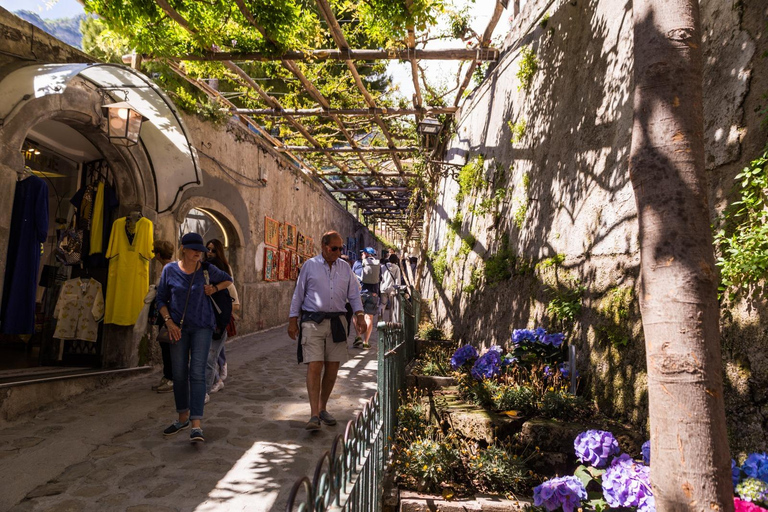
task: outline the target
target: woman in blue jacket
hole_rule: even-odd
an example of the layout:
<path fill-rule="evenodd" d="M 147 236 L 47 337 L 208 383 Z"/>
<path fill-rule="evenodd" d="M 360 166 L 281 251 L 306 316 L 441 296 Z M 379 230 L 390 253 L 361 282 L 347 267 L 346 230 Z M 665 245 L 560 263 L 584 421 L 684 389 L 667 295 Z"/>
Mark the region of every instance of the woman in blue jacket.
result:
<path fill-rule="evenodd" d="M 171 343 L 171 355 L 173 372 L 174 394 L 178 420 L 164 430 L 164 436 L 171 436 L 191 426 L 190 441 L 195 442 L 205 442 L 201 422 L 203 415 L 206 386 L 206 363 L 215 326 L 215 318 L 210 295 L 226 288 L 232 283 L 232 278 L 226 273 L 212 265 L 202 268 L 202 256 L 207 250 L 200 235 L 190 232 L 182 237 L 180 261 L 164 266 L 158 287 L 156 300 L 158 308 L 168 330 Z"/>

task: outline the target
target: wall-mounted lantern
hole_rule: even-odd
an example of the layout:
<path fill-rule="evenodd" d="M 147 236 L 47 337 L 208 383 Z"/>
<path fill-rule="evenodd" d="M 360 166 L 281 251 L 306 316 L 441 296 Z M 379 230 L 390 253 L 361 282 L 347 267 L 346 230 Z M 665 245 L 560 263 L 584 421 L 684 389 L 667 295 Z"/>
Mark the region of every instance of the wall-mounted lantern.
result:
<path fill-rule="evenodd" d="M 106 132 L 111 143 L 115 145 L 129 147 L 137 144 L 142 122 L 147 119 L 126 101 L 102 106 L 107 122 Z"/>
<path fill-rule="evenodd" d="M 435 135 L 439 134 L 442 128 L 442 124 L 437 119 L 426 117 L 420 121 L 418 125 L 418 132 L 427 135 Z"/>

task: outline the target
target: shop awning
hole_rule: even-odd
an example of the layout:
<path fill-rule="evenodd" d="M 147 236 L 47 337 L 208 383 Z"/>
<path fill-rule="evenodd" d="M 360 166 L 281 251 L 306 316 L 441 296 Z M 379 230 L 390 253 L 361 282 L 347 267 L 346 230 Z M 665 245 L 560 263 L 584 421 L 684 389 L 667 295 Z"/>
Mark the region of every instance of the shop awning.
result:
<path fill-rule="evenodd" d="M 0 83 L 0 118 L 5 119 L 28 100 L 50 94 L 62 94 L 70 80 L 78 75 L 86 79 L 104 91 L 112 101 L 127 101 L 149 120 L 142 125 L 140 138 L 149 158 L 156 184 L 156 201 L 158 213 L 171 210 L 176 204 L 185 188 L 202 184 L 202 177 L 196 153 L 189 139 L 183 122 L 169 98 L 146 76 L 128 67 L 111 64 L 36 64 L 21 68 L 7 75 Z"/>

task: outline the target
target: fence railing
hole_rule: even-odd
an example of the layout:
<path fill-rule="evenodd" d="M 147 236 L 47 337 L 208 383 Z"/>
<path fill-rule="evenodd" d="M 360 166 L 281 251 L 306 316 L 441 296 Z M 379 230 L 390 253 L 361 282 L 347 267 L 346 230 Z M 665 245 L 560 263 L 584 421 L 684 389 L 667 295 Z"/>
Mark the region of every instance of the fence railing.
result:
<path fill-rule="evenodd" d="M 348 422 L 344 434 L 336 436 L 329 450 L 322 455 L 317 463 L 312 479 L 304 477 L 295 482 L 290 492 L 286 512 L 363 511 L 379 512 L 382 507 L 382 478 L 389 455 L 395 427 L 399 396 L 405 385 L 405 368 L 415 355 L 415 336 L 418 325 L 420 298 L 417 292 L 409 290 L 399 291 L 396 300 L 401 322 L 379 322 L 378 327 L 378 365 L 377 378 L 378 390 L 355 419 Z"/>

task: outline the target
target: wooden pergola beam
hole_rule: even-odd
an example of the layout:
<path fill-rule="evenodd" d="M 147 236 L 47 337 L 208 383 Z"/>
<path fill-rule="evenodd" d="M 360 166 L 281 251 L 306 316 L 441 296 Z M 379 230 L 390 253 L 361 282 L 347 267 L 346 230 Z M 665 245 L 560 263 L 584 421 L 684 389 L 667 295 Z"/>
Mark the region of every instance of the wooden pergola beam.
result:
<path fill-rule="evenodd" d="M 397 148 L 371 147 L 321 147 L 299 146 L 279 146 L 274 148 L 279 151 L 288 151 L 296 153 L 366 153 L 385 154 L 417 152 L 421 149 L 417 147 L 401 147 Z"/>
<path fill-rule="evenodd" d="M 406 187 L 359 187 L 361 188 L 341 189 L 336 189 L 332 192 L 346 193 L 375 192 L 406 192 L 410 190 Z"/>
<path fill-rule="evenodd" d="M 175 57 L 180 60 L 193 61 L 280 61 L 284 60 L 299 61 L 314 61 L 333 60 L 342 61 L 351 60 L 356 61 L 395 60 L 443 60 L 480 61 L 489 62 L 498 60 L 500 50 L 496 48 L 471 49 L 465 48 L 437 49 L 417 49 L 412 46 L 405 49 L 384 50 L 374 49 L 357 49 L 341 50 L 321 49 L 304 52 L 300 51 L 288 51 L 278 55 L 268 54 L 260 52 L 205 52 L 201 54 L 186 54 Z M 145 55 L 146 60 L 151 60 L 152 55 Z M 415 47 L 415 35 L 413 43 Z"/>
<path fill-rule="evenodd" d="M 349 52 L 349 46 L 332 10 L 330 5 L 327 0 L 316 0 L 321 14 L 325 19 L 334 40 L 341 52 Z M 374 99 L 365 86 L 352 59 L 345 59 L 345 63 L 353 77 L 357 88 L 363 96 L 369 108 L 375 108 L 376 104 Z M 390 148 L 395 148 L 395 143 L 385 123 L 379 114 L 374 114 L 373 118 L 375 123 L 379 126 L 387 141 Z M 396 153 L 391 157 L 399 173 L 403 175 L 404 172 L 398 155 Z"/>
<path fill-rule="evenodd" d="M 333 115 L 356 116 L 373 116 L 377 115 L 392 116 L 423 115 L 454 114 L 459 108 L 453 105 L 452 107 L 430 107 L 417 109 L 415 108 L 376 108 L 376 107 L 364 109 L 291 109 L 282 110 L 274 109 L 250 109 L 236 108 L 231 110 L 232 113 L 237 114 L 280 117 L 289 116 L 299 117 L 304 116 L 317 116 L 328 117 Z"/>

